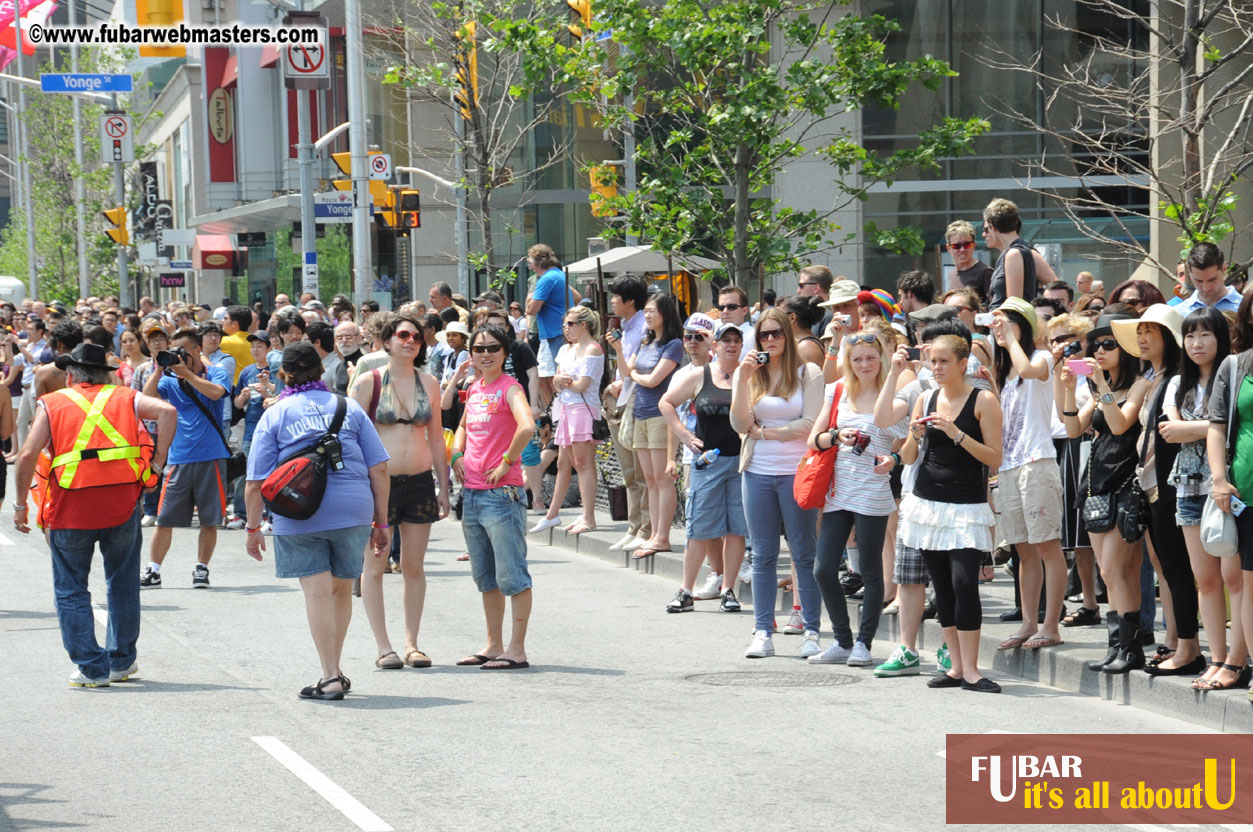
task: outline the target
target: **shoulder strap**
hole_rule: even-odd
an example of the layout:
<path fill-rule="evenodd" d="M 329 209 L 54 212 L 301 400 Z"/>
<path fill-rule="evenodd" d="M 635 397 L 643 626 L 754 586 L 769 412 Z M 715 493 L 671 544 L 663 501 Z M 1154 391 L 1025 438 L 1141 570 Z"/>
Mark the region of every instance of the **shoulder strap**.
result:
<path fill-rule="evenodd" d="M 1230 375 L 1228 391 L 1228 409 L 1225 442 L 1229 463 L 1233 453 L 1232 441 L 1233 431 L 1233 424 L 1235 419 L 1239 389 L 1239 358 L 1236 354 L 1227 359 L 1230 363 Z"/>
<path fill-rule="evenodd" d="M 232 453 L 231 449 L 222 430 L 220 423 L 220 417 L 216 419 L 212 416 L 201 400 L 199 394 L 189 385 L 185 379 L 180 378 L 179 383 L 180 387 L 183 391 L 193 402 L 214 428 L 224 446 L 229 457 Z"/>
<path fill-rule="evenodd" d="M 377 409 L 381 393 L 382 381 L 381 374 L 378 369 L 371 369 L 374 384 L 372 389 L 368 412 L 371 422 L 375 421 Z"/>
<path fill-rule="evenodd" d="M 347 399 L 343 396 L 336 395 L 337 401 L 335 415 L 328 430 L 328 436 L 336 437 L 341 429 L 346 416 L 347 406 Z"/>
<path fill-rule="evenodd" d="M 837 427 L 838 419 L 838 407 L 843 394 L 843 381 L 836 383 L 830 415 L 829 428 L 833 428 Z"/>

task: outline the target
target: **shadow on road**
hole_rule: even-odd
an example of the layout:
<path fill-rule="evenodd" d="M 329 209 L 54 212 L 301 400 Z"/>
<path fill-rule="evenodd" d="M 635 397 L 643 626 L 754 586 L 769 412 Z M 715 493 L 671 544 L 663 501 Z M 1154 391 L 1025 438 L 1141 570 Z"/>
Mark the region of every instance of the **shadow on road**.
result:
<path fill-rule="evenodd" d="M 265 688 L 202 683 L 177 683 L 143 679 L 138 676 L 132 681 L 121 683 L 116 683 L 110 686 L 110 690 L 136 692 L 153 692 L 168 693 L 191 692 L 220 691 L 224 690 L 257 691 L 265 690 Z"/>
<path fill-rule="evenodd" d="M 86 824 L 81 824 L 50 821 L 30 820 L 10 817 L 8 810 L 12 807 L 37 804 L 61 804 L 67 801 L 37 797 L 37 793 L 53 788 L 49 785 L 22 783 L 0 783 L 0 829 L 37 829 L 76 828 L 86 826 Z"/>
<path fill-rule="evenodd" d="M 0 620 L 12 619 L 16 620 L 25 619 L 55 619 L 57 616 L 55 612 L 48 612 L 20 610 L 0 610 Z"/>
<path fill-rule="evenodd" d="M 231 586 L 216 585 L 208 592 L 215 593 L 231 593 L 249 596 L 280 593 L 300 592 L 299 586 L 277 585 Z M 175 587 L 174 591 L 185 591 L 204 592 L 204 590 L 196 590 L 191 587 Z"/>
<path fill-rule="evenodd" d="M 339 708 L 345 708 L 367 710 L 388 710 L 421 709 L 448 706 L 470 704 L 470 700 L 459 700 L 437 697 L 409 697 L 389 695 L 374 695 L 366 694 L 359 696 L 351 694 L 347 698 L 334 704 Z"/>

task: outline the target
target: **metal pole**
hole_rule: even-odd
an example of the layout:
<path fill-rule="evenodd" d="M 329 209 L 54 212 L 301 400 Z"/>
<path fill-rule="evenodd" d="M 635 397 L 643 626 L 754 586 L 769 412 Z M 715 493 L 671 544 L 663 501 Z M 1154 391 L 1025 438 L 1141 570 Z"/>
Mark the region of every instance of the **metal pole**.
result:
<path fill-rule="evenodd" d="M 75 191 L 75 213 L 76 241 L 79 281 L 79 296 L 85 298 L 90 296 L 90 276 L 88 270 L 86 221 L 84 208 L 86 200 L 83 174 L 84 166 L 81 101 L 77 96 L 72 101 L 76 175 L 74 179 Z M 69 26 L 77 27 L 77 0 L 69 0 Z M 71 68 L 76 74 L 79 70 L 78 43 L 72 43 L 71 48 Z"/>
<path fill-rule="evenodd" d="M 314 204 L 313 164 L 310 108 L 308 98 L 310 93 L 304 90 L 296 90 L 298 133 L 297 152 L 301 191 L 302 283 L 302 292 L 319 293 L 319 278 L 317 270 L 316 232 Z M 315 267 L 310 275 L 308 268 L 309 264 Z"/>
<path fill-rule="evenodd" d="M 457 261 L 458 291 L 464 296 L 469 297 L 469 268 L 467 195 L 465 186 L 466 176 L 465 151 L 466 125 L 465 120 L 458 107 L 455 116 L 456 144 L 455 162 L 456 166 L 455 170 L 457 183 L 456 194 L 455 239 Z"/>
<path fill-rule="evenodd" d="M 25 203 L 26 243 L 28 267 L 28 281 L 31 298 L 38 298 L 38 278 L 36 264 L 33 194 L 30 173 L 29 159 L 23 159 L 23 188 Z M 19 126 L 24 157 L 29 154 L 29 135 L 27 130 L 25 86 L 19 84 L 19 108 L 21 115 Z M 15 42 L 17 75 L 23 76 L 23 63 L 21 21 L 21 6 L 20 1 L 15 4 Z"/>
<path fill-rule="evenodd" d="M 14 208 L 18 210 L 24 210 L 24 198 L 22 178 L 23 170 L 21 161 L 23 150 L 20 139 L 20 132 L 18 111 L 15 107 L 6 101 L 2 105 L 7 112 L 9 142 L 11 146 L 11 159 L 7 161 L 12 169 L 11 177 L 12 182 Z M 7 97 L 11 99 L 13 84 L 7 84 Z"/>
<path fill-rule="evenodd" d="M 353 236 L 352 245 L 354 276 L 354 302 L 359 304 L 369 297 L 373 284 L 373 262 L 370 237 L 372 220 L 369 207 L 365 102 L 365 87 L 360 0 L 345 0 L 345 13 L 349 132 L 349 146 L 354 203 L 353 208 Z"/>
<path fill-rule="evenodd" d="M 636 151 L 634 131 L 634 123 L 631 117 L 635 110 L 635 100 L 633 95 L 627 95 L 624 100 L 625 107 L 628 113 L 628 117 L 623 134 L 624 166 L 624 187 L 626 192 L 633 192 L 636 188 L 636 179 L 637 175 L 635 157 Z M 626 245 L 637 245 L 639 241 L 638 235 L 628 234 L 625 238 Z M 625 46 L 622 51 L 627 52 Z"/>
<path fill-rule="evenodd" d="M 132 307 L 130 285 L 128 270 L 128 261 L 127 246 L 119 245 L 117 249 L 117 264 L 119 284 L 119 299 L 122 307 Z M 124 163 L 116 160 L 113 164 L 113 172 L 116 205 L 125 205 Z M 116 92 L 112 97 L 114 110 L 120 109 L 118 103 Z"/>

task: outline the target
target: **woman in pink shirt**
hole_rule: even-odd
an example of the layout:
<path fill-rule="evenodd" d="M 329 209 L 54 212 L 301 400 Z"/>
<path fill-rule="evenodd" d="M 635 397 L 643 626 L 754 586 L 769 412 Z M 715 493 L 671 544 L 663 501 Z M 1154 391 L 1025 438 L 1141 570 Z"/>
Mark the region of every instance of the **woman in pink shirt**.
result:
<path fill-rule="evenodd" d="M 454 440 L 452 462 L 455 473 L 464 484 L 462 526 L 470 558 L 472 574 L 483 599 L 487 628 L 487 645 L 480 651 L 456 663 L 461 666 L 479 666 L 486 671 L 529 668 L 524 644 L 532 603 L 531 581 L 526 562 L 524 481 L 519 458 L 534 432 L 534 420 L 522 386 L 503 370 L 510 342 L 507 331 L 491 324 L 478 327 L 470 339 L 476 379 L 468 390 L 464 412 Z M 514 626 L 508 647 L 503 644 L 503 620 L 507 597 L 511 599 Z"/>

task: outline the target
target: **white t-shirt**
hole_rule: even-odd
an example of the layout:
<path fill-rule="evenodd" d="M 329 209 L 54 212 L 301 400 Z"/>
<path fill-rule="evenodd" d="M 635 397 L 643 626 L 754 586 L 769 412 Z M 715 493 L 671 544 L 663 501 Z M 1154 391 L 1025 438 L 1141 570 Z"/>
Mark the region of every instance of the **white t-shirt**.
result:
<path fill-rule="evenodd" d="M 999 470 L 1011 470 L 1037 460 L 1056 457 L 1056 450 L 1053 444 L 1053 420 L 1055 413 L 1052 380 L 1052 356 L 1047 350 L 1037 350 L 1032 354 L 1031 361 L 1044 360 L 1049 373 L 1042 379 L 1027 379 L 1017 378 L 1007 380 L 1002 391 L 1003 429 L 1003 460 Z"/>
<path fill-rule="evenodd" d="M 746 321 L 745 323 L 738 326 L 742 334 L 742 348 L 740 358 L 742 362 L 747 356 L 749 352 L 756 350 L 755 333 L 755 324 L 750 321 Z"/>
<path fill-rule="evenodd" d="M 875 427 L 873 413 L 853 412 L 845 390 L 837 414 L 838 429 L 852 428 L 868 434 L 873 438 L 862 454 L 858 455 L 848 446 L 840 445 L 835 461 L 832 483 L 828 491 L 824 511 L 846 510 L 864 515 L 883 516 L 891 514 L 897 507 L 891 492 L 890 474 L 876 474 L 873 470 L 877 458 L 891 454 L 893 443 L 905 437 L 909 419 L 904 419 L 886 429 Z M 832 402 L 836 384 L 829 384 L 826 389 L 825 398 L 828 403 Z"/>
<path fill-rule="evenodd" d="M 559 373 L 573 378 L 592 377 L 592 383 L 582 395 L 568 388 L 564 388 L 559 392 L 558 401 L 561 406 L 586 404 L 596 419 L 599 415 L 600 410 L 598 393 L 600 381 L 604 371 L 604 354 L 577 356 L 577 345 L 567 344 L 561 347 L 557 354 L 556 361 Z M 554 419 L 560 419 L 560 413 L 554 407 Z"/>
<path fill-rule="evenodd" d="M 789 440 L 760 440 L 755 443 L 750 460 L 745 470 L 757 474 L 775 476 L 794 475 L 808 448 L 806 437 Z M 788 400 L 775 396 L 763 396 L 753 407 L 754 418 L 764 428 L 780 427 L 801 418 L 804 411 L 804 387 L 802 378 L 798 378 L 796 389 Z"/>

